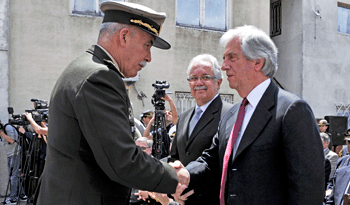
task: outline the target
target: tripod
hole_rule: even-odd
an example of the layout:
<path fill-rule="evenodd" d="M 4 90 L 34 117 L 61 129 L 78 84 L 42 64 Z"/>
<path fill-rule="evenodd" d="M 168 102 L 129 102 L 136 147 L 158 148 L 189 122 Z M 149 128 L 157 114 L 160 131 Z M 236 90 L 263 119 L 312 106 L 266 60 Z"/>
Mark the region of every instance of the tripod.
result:
<path fill-rule="evenodd" d="M 29 143 L 28 148 L 25 152 L 25 159 L 21 176 L 21 184 L 25 185 L 27 192 L 28 197 L 29 195 L 28 202 L 32 202 L 32 201 L 34 197 L 36 188 L 37 188 L 38 184 L 39 177 L 40 177 L 43 170 L 44 165 L 45 153 L 46 155 L 44 148 L 46 148 L 46 144 L 42 138 L 38 138 L 38 135 L 35 133 L 27 132 L 23 135 L 25 135 L 26 139 L 29 139 Z"/>
<path fill-rule="evenodd" d="M 156 107 L 155 114 L 155 119 L 154 123 L 155 127 L 155 133 L 153 137 L 155 142 L 154 145 L 155 145 L 154 150 L 154 156 L 158 159 L 168 156 L 169 152 L 167 148 L 168 147 L 170 146 L 170 140 L 167 134 L 166 125 L 165 119 L 164 108 L 157 109 Z"/>

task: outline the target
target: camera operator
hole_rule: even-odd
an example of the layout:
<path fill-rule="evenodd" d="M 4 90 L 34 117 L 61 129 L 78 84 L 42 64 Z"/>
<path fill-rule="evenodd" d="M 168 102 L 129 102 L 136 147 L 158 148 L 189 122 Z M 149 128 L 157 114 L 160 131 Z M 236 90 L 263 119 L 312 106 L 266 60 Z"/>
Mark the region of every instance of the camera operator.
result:
<path fill-rule="evenodd" d="M 10 175 L 10 194 L 9 196 L 6 200 L 6 204 L 17 204 L 18 198 L 19 195 L 20 201 L 26 201 L 27 197 L 24 192 L 24 190 L 22 186 L 18 186 L 20 185 L 19 180 L 20 152 L 21 147 L 19 146 L 17 142 L 18 138 L 18 133 L 15 127 L 10 124 L 6 124 L 5 126 L 0 122 L 0 134 L 3 139 L 3 143 L 7 154 L 7 157 L 8 171 Z M 17 193 L 20 192 L 20 194 Z"/>
<path fill-rule="evenodd" d="M 178 117 L 177 112 L 175 105 L 173 101 L 168 94 L 165 93 L 164 97 L 162 99 L 169 102 L 170 108 L 172 110 L 164 110 L 165 119 L 166 125 L 166 132 L 169 133 L 170 128 L 171 128 L 175 125 L 176 125 Z M 170 138 L 168 135 L 164 136 L 163 137 L 161 133 L 163 145 L 162 148 L 162 153 L 161 158 L 168 156 L 169 152 L 170 144 Z M 153 136 L 154 136 L 156 132 L 160 133 L 160 130 L 150 131 L 155 119 L 154 116 L 153 117 L 147 126 L 144 132 L 143 136 L 153 140 Z M 153 153 L 152 153 L 154 156 L 155 149 L 153 149 Z"/>
<path fill-rule="evenodd" d="M 48 128 L 46 124 L 47 123 L 43 121 L 41 122 L 41 126 L 35 122 L 35 120 L 33 118 L 31 113 L 26 112 L 24 115 L 25 115 L 27 119 L 30 123 L 35 132 L 37 133 L 39 138 L 41 138 L 42 137 L 47 144 L 47 140 L 46 137 L 48 134 Z"/>

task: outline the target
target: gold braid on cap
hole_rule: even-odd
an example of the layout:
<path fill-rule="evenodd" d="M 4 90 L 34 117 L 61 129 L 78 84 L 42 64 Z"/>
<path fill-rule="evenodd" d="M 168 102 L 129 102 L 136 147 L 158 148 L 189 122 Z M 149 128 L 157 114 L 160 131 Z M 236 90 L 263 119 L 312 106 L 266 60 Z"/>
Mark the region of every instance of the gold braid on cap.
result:
<path fill-rule="evenodd" d="M 152 31 L 158 36 L 159 36 L 159 31 L 158 33 L 157 29 L 153 28 L 153 26 L 147 23 L 143 22 L 141 21 L 143 20 L 137 20 L 131 19 L 130 22 L 134 22 L 133 23 L 141 25 L 147 28 Z"/>

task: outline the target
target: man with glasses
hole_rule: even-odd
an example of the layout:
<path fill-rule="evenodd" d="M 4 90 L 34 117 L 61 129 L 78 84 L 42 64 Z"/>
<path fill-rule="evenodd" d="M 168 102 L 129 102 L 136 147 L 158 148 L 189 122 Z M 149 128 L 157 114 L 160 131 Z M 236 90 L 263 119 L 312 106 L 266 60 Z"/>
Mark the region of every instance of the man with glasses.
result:
<path fill-rule="evenodd" d="M 176 133 L 173 142 L 171 152 L 171 158 L 181 161 L 185 166 L 190 162 L 195 160 L 202 154 L 203 150 L 209 148 L 212 142 L 212 139 L 217 130 L 219 122 L 224 113 L 232 107 L 232 105 L 221 100 L 219 93 L 219 89 L 222 82 L 222 76 L 220 67 L 217 60 L 214 56 L 207 54 L 203 54 L 197 56 L 192 59 L 188 67 L 188 81 L 192 95 L 196 101 L 196 106 L 189 109 L 180 115 L 179 118 L 176 129 Z M 195 191 L 193 195 L 189 196 L 186 201 L 186 205 L 203 204 L 219 204 L 219 194 L 220 182 L 218 178 L 217 181 L 213 180 L 208 182 L 211 188 L 209 189 Z"/>

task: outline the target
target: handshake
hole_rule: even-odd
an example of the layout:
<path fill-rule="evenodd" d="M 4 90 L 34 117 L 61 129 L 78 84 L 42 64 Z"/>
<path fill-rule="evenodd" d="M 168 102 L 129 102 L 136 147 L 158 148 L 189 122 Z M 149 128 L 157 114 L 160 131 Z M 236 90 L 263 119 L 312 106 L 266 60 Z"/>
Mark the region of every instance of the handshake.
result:
<path fill-rule="evenodd" d="M 190 180 L 189 172 L 188 172 L 184 166 L 180 161 L 176 160 L 175 162 L 169 164 L 176 170 L 179 181 L 179 182 L 177 186 L 176 191 L 173 195 L 173 196 L 178 203 L 180 204 L 184 204 L 184 202 L 188 199 L 186 198 L 194 193 L 194 191 L 192 190 L 183 195 L 181 195 L 186 188 L 188 187 Z"/>

